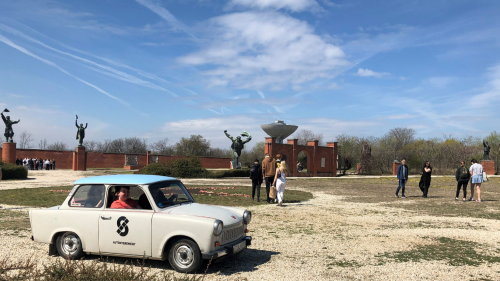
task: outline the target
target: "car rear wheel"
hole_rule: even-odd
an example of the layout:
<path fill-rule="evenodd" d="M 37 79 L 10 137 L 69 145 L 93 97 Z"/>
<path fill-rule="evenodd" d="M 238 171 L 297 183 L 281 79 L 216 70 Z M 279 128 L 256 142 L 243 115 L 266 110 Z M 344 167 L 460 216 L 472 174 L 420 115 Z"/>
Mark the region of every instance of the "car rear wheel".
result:
<path fill-rule="evenodd" d="M 199 248 L 195 242 L 189 239 L 179 239 L 174 242 L 171 247 L 169 252 L 168 259 L 170 264 L 177 272 L 186 273 L 194 273 L 198 270 L 202 263 L 201 254 Z"/>
<path fill-rule="evenodd" d="M 72 232 L 67 232 L 58 236 L 56 240 L 56 247 L 59 255 L 66 259 L 70 259 L 72 260 L 81 258 L 84 254 L 82 246 L 82 242 L 78 235 Z"/>

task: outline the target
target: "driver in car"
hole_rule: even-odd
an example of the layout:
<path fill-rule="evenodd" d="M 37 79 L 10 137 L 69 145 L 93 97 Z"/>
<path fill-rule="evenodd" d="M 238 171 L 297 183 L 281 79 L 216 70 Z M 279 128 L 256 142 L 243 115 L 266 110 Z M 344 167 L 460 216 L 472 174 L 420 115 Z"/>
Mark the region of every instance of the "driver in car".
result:
<path fill-rule="evenodd" d="M 130 187 L 126 186 L 121 186 L 119 190 L 115 195 L 119 198 L 113 202 L 110 207 L 110 208 L 115 209 L 142 209 L 134 200 L 130 198 Z"/>
<path fill-rule="evenodd" d="M 150 187 L 150 191 L 155 203 L 170 202 L 174 201 L 178 196 L 177 194 L 173 194 L 170 198 L 167 199 L 162 191 L 160 191 L 160 186 L 154 186 L 154 185 Z M 139 197 L 139 205 L 144 209 L 152 209 L 152 208 L 147 198 L 145 193 Z"/>

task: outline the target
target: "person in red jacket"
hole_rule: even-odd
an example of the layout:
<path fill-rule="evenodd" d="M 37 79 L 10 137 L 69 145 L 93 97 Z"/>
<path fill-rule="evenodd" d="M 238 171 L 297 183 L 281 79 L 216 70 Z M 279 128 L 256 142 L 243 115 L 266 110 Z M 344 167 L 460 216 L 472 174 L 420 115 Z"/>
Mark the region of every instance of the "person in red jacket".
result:
<path fill-rule="evenodd" d="M 122 186 L 118 192 L 117 191 L 116 196 L 118 196 L 118 199 L 113 202 L 110 207 L 110 208 L 115 209 L 141 209 L 137 202 L 130 198 L 130 187 L 126 186 Z"/>

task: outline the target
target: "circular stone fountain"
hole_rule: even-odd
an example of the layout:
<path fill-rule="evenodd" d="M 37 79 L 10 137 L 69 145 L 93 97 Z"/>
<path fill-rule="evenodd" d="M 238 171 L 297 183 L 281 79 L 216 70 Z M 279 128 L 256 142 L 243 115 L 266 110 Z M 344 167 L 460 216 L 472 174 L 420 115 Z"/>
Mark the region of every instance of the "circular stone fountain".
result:
<path fill-rule="evenodd" d="M 298 126 L 285 124 L 284 121 L 277 121 L 274 123 L 261 125 L 261 127 L 269 136 L 277 138 L 276 139 L 276 143 L 282 144 L 285 139 L 292 134 L 297 130 Z"/>

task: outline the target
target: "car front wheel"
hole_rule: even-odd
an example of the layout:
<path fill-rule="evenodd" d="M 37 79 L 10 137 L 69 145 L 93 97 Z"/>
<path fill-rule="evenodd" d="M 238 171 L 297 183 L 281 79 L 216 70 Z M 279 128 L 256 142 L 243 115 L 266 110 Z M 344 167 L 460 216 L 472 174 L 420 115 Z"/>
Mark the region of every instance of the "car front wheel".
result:
<path fill-rule="evenodd" d="M 201 254 L 199 248 L 195 242 L 189 239 L 179 239 L 174 242 L 171 247 L 169 252 L 168 259 L 170 264 L 177 272 L 186 273 L 194 273 L 198 270 L 202 263 Z"/>
<path fill-rule="evenodd" d="M 67 232 L 58 236 L 56 240 L 56 247 L 59 255 L 66 259 L 70 259 L 72 260 L 81 258 L 84 254 L 82 246 L 82 242 L 78 235 L 72 232 Z"/>

